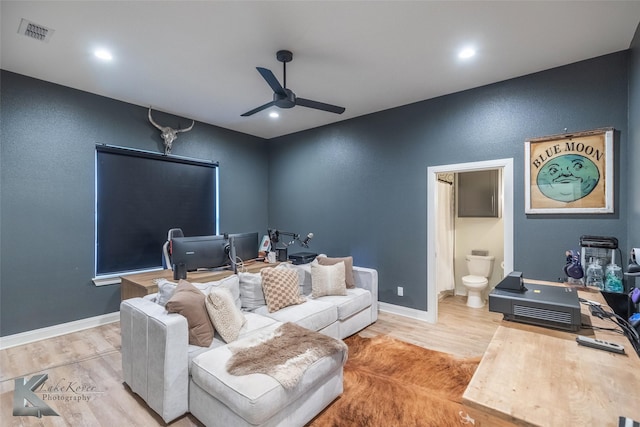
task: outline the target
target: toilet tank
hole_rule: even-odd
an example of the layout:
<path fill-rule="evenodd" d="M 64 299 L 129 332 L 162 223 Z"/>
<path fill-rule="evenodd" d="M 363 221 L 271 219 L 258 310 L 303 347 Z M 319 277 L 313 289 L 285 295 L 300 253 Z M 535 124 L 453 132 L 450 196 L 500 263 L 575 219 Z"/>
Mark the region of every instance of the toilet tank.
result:
<path fill-rule="evenodd" d="M 487 278 L 491 276 L 493 264 L 495 257 L 491 256 L 467 255 L 466 257 L 468 270 L 470 275 L 485 277 Z"/>

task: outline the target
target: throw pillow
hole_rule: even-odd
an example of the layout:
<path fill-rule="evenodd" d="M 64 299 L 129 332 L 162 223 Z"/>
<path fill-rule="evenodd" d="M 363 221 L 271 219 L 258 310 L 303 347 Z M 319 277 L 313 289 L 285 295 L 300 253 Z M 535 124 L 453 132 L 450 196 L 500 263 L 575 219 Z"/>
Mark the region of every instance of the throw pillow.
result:
<path fill-rule="evenodd" d="M 277 268 L 284 268 L 296 271 L 298 275 L 298 281 L 301 295 L 306 296 L 310 295 L 312 290 L 311 281 L 311 275 L 310 264 L 295 265 L 287 263 L 279 264 Z"/>
<path fill-rule="evenodd" d="M 266 304 L 265 298 L 262 287 L 262 278 L 260 273 L 254 273 L 238 272 L 240 290 L 241 308 L 248 310 L 253 310 Z"/>
<path fill-rule="evenodd" d="M 316 258 L 320 265 L 334 265 L 340 262 L 344 262 L 345 268 L 345 279 L 347 288 L 352 289 L 356 287 L 354 275 L 353 270 L 353 259 L 351 256 L 347 257 L 337 258 L 331 258 L 323 256 L 320 256 Z"/>
<path fill-rule="evenodd" d="M 312 297 L 315 298 L 328 295 L 346 295 L 345 269 L 344 262 L 341 261 L 336 264 L 325 266 L 315 262 L 311 262 L 312 290 Z"/>
<path fill-rule="evenodd" d="M 158 287 L 158 291 L 156 301 L 159 305 L 165 306 L 168 300 L 172 297 L 176 290 L 177 284 L 166 279 L 156 279 L 155 282 Z M 211 283 L 200 284 L 202 283 L 191 283 L 203 293 L 205 293 L 208 289 Z"/>
<path fill-rule="evenodd" d="M 295 271 L 286 269 L 268 268 L 261 269 L 262 286 L 267 306 L 270 313 L 274 312 L 282 308 L 292 305 L 300 304 L 304 302 L 306 298 L 299 296 L 298 275 Z"/>
<path fill-rule="evenodd" d="M 223 286 L 216 288 L 212 288 L 205 300 L 206 309 L 213 324 L 214 328 L 226 343 L 234 341 L 238 338 L 240 330 L 246 321 L 245 317 L 236 305 L 231 291 Z"/>
<path fill-rule="evenodd" d="M 237 307 L 241 308 L 240 299 L 239 276 L 233 274 L 218 281 L 214 281 L 205 283 L 209 288 L 204 292 L 206 296 L 211 290 L 221 288 L 225 288 L 229 290 Z"/>
<path fill-rule="evenodd" d="M 198 289 L 186 280 L 180 280 L 173 295 L 166 304 L 167 312 L 180 314 L 187 319 L 189 332 L 189 344 L 205 347 L 210 346 L 214 336 L 214 329 L 207 312 L 205 305 L 205 295 Z"/>

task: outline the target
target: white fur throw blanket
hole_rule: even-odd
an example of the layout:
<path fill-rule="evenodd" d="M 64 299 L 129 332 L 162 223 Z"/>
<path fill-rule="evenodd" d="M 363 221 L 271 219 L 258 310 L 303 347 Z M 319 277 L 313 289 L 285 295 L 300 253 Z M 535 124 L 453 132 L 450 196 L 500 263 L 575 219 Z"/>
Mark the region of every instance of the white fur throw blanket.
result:
<path fill-rule="evenodd" d="M 307 368 L 317 360 L 343 350 L 346 360 L 347 348 L 345 343 L 320 333 L 309 330 L 292 323 L 285 323 L 269 334 L 258 335 L 252 339 L 232 343 L 227 346 L 233 354 L 226 366 L 228 372 L 233 375 L 244 375 L 256 373 L 261 373 L 274 377 L 286 390 L 295 387 Z"/>

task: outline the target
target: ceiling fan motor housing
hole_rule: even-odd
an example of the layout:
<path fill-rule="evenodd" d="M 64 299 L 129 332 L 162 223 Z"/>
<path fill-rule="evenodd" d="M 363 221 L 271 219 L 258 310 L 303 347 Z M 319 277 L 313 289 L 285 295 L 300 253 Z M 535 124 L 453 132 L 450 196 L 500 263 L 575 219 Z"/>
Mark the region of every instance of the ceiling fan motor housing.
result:
<path fill-rule="evenodd" d="M 285 93 L 286 91 L 286 96 L 281 93 L 274 92 L 273 96 L 273 100 L 276 106 L 280 108 L 293 108 L 296 104 L 296 97 L 294 93 L 290 89 L 284 88 Z"/>

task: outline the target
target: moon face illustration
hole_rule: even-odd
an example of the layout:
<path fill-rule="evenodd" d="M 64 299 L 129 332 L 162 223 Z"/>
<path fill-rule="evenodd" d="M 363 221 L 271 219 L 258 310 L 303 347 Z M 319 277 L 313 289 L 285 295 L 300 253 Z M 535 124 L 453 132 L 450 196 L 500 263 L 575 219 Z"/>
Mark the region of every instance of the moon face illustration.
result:
<path fill-rule="evenodd" d="M 595 163 L 588 158 L 577 154 L 565 154 L 557 157 L 545 164 L 539 171 L 536 179 L 538 187 L 543 194 L 547 197 L 554 200 L 564 202 L 570 202 L 578 200 L 590 194 L 599 182 L 600 176 L 599 170 Z"/>

